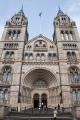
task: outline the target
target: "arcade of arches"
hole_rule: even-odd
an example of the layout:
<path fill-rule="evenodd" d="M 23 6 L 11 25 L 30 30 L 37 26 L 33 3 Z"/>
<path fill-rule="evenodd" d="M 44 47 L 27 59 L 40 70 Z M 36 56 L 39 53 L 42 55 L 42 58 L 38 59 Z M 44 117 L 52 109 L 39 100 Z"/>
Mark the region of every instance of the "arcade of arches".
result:
<path fill-rule="evenodd" d="M 31 104 L 34 108 L 41 107 L 41 105 L 42 103 L 46 105 L 48 107 L 55 106 L 55 100 L 56 102 L 56 106 L 59 102 L 60 104 L 60 87 L 59 87 L 56 79 L 53 73 L 45 69 L 37 69 L 33 70 L 27 74 L 24 80 L 24 82 L 22 88 L 22 103 L 27 103 L 25 104 L 29 105 Z"/>

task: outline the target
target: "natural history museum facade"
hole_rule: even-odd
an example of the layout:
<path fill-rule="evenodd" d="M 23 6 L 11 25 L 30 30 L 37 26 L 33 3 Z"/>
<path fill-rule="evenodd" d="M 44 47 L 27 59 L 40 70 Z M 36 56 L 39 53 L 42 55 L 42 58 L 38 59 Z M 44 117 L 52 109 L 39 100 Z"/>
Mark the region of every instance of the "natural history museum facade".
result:
<path fill-rule="evenodd" d="M 47 107 L 52 108 L 58 105 L 59 104 L 61 104 L 65 109 L 74 108 L 78 115 L 80 112 L 80 40 L 76 25 L 77 24 L 73 21 L 71 19 L 68 15 L 64 14 L 59 8 L 59 10 L 56 17 L 54 19 L 53 23 L 54 27 L 54 31 L 52 40 L 49 39 L 41 34 L 30 40 L 28 38 L 28 33 L 27 29 L 28 25 L 28 20 L 25 16 L 23 10 L 21 9 L 18 13 L 13 16 L 10 20 L 6 22 L 3 33 L 2 38 L 0 42 L 0 110 L 2 106 L 3 107 L 9 107 L 14 108 L 12 107 L 23 109 L 26 107 L 26 109 L 31 108 L 36 108 L 40 107 L 42 102 L 47 106 Z"/>

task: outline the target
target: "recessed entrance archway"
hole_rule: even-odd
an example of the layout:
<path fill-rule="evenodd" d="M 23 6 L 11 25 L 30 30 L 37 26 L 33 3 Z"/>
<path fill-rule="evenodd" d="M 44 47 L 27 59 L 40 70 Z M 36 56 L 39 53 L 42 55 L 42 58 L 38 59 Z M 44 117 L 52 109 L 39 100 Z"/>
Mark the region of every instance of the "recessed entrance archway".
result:
<path fill-rule="evenodd" d="M 26 96 L 26 99 L 30 98 L 31 103 L 26 102 L 26 104 L 32 104 L 30 105 L 34 107 L 35 108 L 36 108 L 40 107 L 42 102 L 43 102 L 47 107 L 52 105 L 52 107 L 54 103 L 55 104 L 55 99 L 57 99 L 56 101 L 58 101 L 58 97 L 56 98 L 54 97 L 57 96 L 58 96 L 58 91 L 57 82 L 55 75 L 50 71 L 46 69 L 36 68 L 38 69 L 35 69 L 27 73 L 24 79 L 24 86 L 26 90 L 25 89 L 23 94 Z"/>
<path fill-rule="evenodd" d="M 33 98 L 34 108 L 39 108 L 39 94 L 35 93 L 37 94 L 34 94 Z"/>

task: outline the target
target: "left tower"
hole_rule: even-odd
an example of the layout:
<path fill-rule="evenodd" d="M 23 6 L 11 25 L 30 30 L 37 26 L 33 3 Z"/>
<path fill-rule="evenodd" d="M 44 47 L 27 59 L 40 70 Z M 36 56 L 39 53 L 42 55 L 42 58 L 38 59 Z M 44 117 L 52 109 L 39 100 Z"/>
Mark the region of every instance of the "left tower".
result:
<path fill-rule="evenodd" d="M 0 108 L 3 109 L 3 107 L 9 106 L 12 107 L 17 107 L 18 99 L 20 84 L 21 75 L 22 69 L 21 71 L 22 66 L 22 62 L 24 50 L 25 43 L 28 41 L 28 34 L 27 29 L 28 25 L 28 21 L 24 14 L 23 9 L 21 9 L 18 13 L 14 15 L 11 19 L 6 22 L 3 33 L 2 38 L 0 42 L 0 106 L 1 106 Z"/>

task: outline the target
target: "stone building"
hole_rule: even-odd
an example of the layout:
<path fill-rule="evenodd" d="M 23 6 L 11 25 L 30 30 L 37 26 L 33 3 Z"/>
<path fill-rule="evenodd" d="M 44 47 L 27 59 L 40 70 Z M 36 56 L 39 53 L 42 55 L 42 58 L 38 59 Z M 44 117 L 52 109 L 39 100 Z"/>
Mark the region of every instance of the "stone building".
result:
<path fill-rule="evenodd" d="M 16 108 L 23 110 L 26 106 L 26 109 L 31 108 L 36 108 L 40 107 L 43 102 L 47 107 L 52 108 L 60 104 L 67 110 L 75 110 L 73 109 L 74 107 L 78 116 L 80 112 L 80 40 L 76 25 L 76 23 L 67 15 L 61 10 L 59 9 L 58 13 L 53 22 L 54 30 L 53 36 L 52 40 L 49 39 L 41 34 L 30 40 L 28 38 L 28 29 L 27 31 L 28 24 L 28 20 L 24 13 L 22 9 L 10 19 L 6 22 L 3 33 L 2 38 L 0 42 L 0 107 L 1 110 L 4 107 Z"/>

